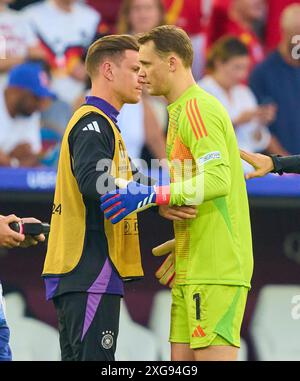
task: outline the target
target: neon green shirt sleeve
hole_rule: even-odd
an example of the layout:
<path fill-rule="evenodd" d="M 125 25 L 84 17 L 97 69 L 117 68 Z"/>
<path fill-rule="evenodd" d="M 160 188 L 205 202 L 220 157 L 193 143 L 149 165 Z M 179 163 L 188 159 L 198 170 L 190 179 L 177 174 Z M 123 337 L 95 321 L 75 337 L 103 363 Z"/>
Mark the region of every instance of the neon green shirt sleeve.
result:
<path fill-rule="evenodd" d="M 205 202 L 219 197 L 228 195 L 231 185 L 231 175 L 228 152 L 226 141 L 226 131 L 228 127 L 232 128 L 230 119 L 224 108 L 215 99 L 210 99 L 204 102 L 194 99 L 187 102 L 183 111 L 179 119 L 179 126 L 178 134 L 184 145 L 190 150 L 196 165 L 196 173 L 193 177 L 172 183 L 170 189 L 171 192 L 170 205 L 199 205 Z"/>

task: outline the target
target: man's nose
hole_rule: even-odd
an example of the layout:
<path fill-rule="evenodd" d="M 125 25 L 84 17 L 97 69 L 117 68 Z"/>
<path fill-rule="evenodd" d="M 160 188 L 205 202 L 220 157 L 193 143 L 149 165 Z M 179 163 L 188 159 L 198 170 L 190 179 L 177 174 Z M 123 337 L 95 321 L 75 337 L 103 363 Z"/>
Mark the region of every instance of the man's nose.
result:
<path fill-rule="evenodd" d="M 145 80 L 146 76 L 145 75 L 141 75 L 139 74 L 138 78 L 138 82 L 143 84 L 144 82 L 145 84 Z"/>
<path fill-rule="evenodd" d="M 140 68 L 138 74 L 139 77 L 141 77 L 145 78 L 146 76 L 145 70 L 141 67 Z"/>
<path fill-rule="evenodd" d="M 140 66 L 139 72 L 138 74 L 139 78 L 142 78 L 143 80 L 147 77 L 146 72 L 143 66 Z"/>

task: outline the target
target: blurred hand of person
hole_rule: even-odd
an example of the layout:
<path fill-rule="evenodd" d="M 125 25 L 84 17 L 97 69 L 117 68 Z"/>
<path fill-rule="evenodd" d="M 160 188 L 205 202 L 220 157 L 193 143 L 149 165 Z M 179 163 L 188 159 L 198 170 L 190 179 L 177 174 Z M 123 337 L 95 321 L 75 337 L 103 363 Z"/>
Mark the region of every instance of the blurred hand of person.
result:
<path fill-rule="evenodd" d="M 237 127 L 244 124 L 251 122 L 257 115 L 258 110 L 256 109 L 252 109 L 254 110 L 250 110 L 242 112 L 237 118 L 237 119 L 233 121 L 233 125 Z"/>
<path fill-rule="evenodd" d="M 0 166 L 10 166 L 11 158 L 7 155 L 1 150 L 0 151 Z"/>
<path fill-rule="evenodd" d="M 17 158 L 18 164 L 17 166 L 26 167 L 34 167 L 38 165 L 39 165 L 39 158 L 37 154 L 33 153 L 30 144 L 26 143 L 21 143 L 23 144 L 20 144 L 11 151 L 9 155 L 11 160 L 11 164 L 13 167 L 12 161 Z"/>
<path fill-rule="evenodd" d="M 9 227 L 9 224 L 13 222 L 19 222 L 22 220 L 21 219 L 14 215 L 11 215 L 7 216 L 0 216 L 0 247 L 11 248 L 20 246 L 24 241 L 26 237 L 22 234 L 16 232 Z"/>
<path fill-rule="evenodd" d="M 254 167 L 255 171 L 246 174 L 246 179 L 249 179 L 257 177 L 262 177 L 273 170 L 274 168 L 273 162 L 271 158 L 271 157 L 262 154 L 246 152 L 247 151 L 240 150 L 240 157 Z"/>
<path fill-rule="evenodd" d="M 277 106 L 273 104 L 268 104 L 266 105 L 262 105 L 258 107 L 256 117 L 258 118 L 261 123 L 261 124 L 265 126 L 270 124 L 275 120 L 277 112 Z"/>
<path fill-rule="evenodd" d="M 174 221 L 178 221 L 188 219 L 194 219 L 197 215 L 197 210 L 196 206 L 175 206 L 161 205 L 159 208 L 159 214 L 163 217 L 169 220 Z"/>
<path fill-rule="evenodd" d="M 13 157 L 19 159 L 17 160 L 21 160 L 27 157 L 32 155 L 32 151 L 31 147 L 29 143 L 22 143 L 18 145 L 10 152 L 10 157 Z"/>
<path fill-rule="evenodd" d="M 44 242 L 45 240 L 45 236 L 44 234 L 40 234 L 40 235 L 32 237 L 32 236 L 25 235 L 25 239 L 20 245 L 20 247 L 27 248 L 27 247 L 36 245 L 40 242 Z M 22 221 L 24 223 L 40 223 L 41 221 L 35 218 L 31 217 L 26 217 L 28 218 L 22 218 L 21 222 Z"/>

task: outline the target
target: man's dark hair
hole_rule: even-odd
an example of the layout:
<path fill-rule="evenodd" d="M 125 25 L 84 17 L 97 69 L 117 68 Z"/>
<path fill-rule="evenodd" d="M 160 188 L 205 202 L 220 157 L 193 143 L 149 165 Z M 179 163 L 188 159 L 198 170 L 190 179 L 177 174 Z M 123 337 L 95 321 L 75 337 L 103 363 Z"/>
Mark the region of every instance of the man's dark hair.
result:
<path fill-rule="evenodd" d="M 235 37 L 231 36 L 225 36 L 216 41 L 217 42 L 213 45 L 208 54 L 206 66 L 209 72 L 214 71 L 216 61 L 219 61 L 223 63 L 227 62 L 231 59 L 238 56 L 245 56 L 249 55 L 249 51 L 247 46 L 239 39 Z"/>
<path fill-rule="evenodd" d="M 111 35 L 100 38 L 96 41 L 89 47 L 86 58 L 85 63 L 86 68 L 88 75 L 92 78 L 97 75 L 99 66 L 103 61 L 105 59 L 110 58 L 116 61 L 116 63 L 120 61 L 121 57 L 126 50 L 130 50 L 139 51 L 139 46 L 137 40 L 134 36 L 128 35 Z"/>

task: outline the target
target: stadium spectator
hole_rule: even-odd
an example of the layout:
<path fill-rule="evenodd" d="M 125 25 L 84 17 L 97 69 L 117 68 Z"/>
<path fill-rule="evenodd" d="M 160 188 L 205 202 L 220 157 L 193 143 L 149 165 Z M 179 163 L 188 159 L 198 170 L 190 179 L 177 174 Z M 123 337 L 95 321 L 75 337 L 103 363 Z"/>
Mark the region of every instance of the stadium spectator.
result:
<path fill-rule="evenodd" d="M 231 0 L 212 0 L 212 8 L 207 30 L 208 45 L 210 46 L 224 34 L 225 25 L 228 21 L 228 13 L 231 2 Z"/>
<path fill-rule="evenodd" d="M 171 24 L 176 25 L 182 28 L 191 36 L 196 35 L 205 31 L 209 20 L 211 9 L 212 4 L 212 0 L 163 0 L 166 10 L 166 20 L 167 24 Z"/>
<path fill-rule="evenodd" d="M 91 6 L 98 11 L 101 15 L 100 33 L 107 34 L 114 33 L 116 28 L 117 20 L 122 0 L 111 0 L 107 1 L 91 0 L 87 0 L 86 3 Z"/>
<path fill-rule="evenodd" d="M 258 65 L 253 72 L 250 78 L 250 85 L 258 99 L 259 103 L 273 102 L 277 104 L 278 110 L 277 116 L 275 120 L 270 126 L 270 130 L 274 137 L 271 152 L 282 155 L 295 154 L 299 154 L 300 150 L 300 130 L 299 126 L 300 114 L 299 100 L 300 88 L 300 53 L 299 38 L 297 43 L 297 38 L 300 34 L 300 4 L 292 4 L 284 10 L 281 19 L 281 41 L 277 49 L 268 56 L 265 61 Z"/>
<path fill-rule="evenodd" d="M 95 37 L 98 30 L 100 19 L 99 13 L 85 4 L 78 3 L 78 0 L 46 0 L 46 1 L 28 6 L 23 11 L 32 29 L 39 41 L 41 47 L 46 54 L 48 62 L 52 68 L 53 90 L 57 93 L 58 98 L 70 104 L 80 95 L 84 88 L 86 77 L 86 73 L 82 59 L 85 51 Z"/>
<path fill-rule="evenodd" d="M 144 145 L 152 152 L 146 154 L 159 159 L 165 158 L 165 140 L 163 132 L 165 120 L 165 104 L 160 100 L 154 100 L 144 94 L 141 102 L 137 104 L 126 105 L 122 109 L 118 118 L 119 126 L 122 132 L 123 138 L 130 156 L 133 160 L 141 158 L 141 152 Z M 125 33 L 134 34 L 143 33 L 149 31 L 156 26 L 164 24 L 164 9 L 161 0 L 124 0 L 122 5 L 118 22 L 118 33 Z M 163 108 L 164 112 L 160 111 L 158 113 L 162 118 L 157 118 L 153 110 L 153 107 Z M 131 120 L 131 128 L 127 128 L 128 120 Z M 135 160 L 135 165 L 139 163 Z"/>
<path fill-rule="evenodd" d="M 266 10 L 266 5 L 265 0 L 225 0 L 222 6 L 218 0 L 213 12 L 208 29 L 208 45 L 209 47 L 219 38 L 224 35 L 232 35 L 241 39 L 241 41 L 247 45 L 250 53 L 253 65 L 263 60 L 264 56 L 264 49 L 262 43 L 257 35 L 255 31 L 255 24 L 264 18 Z M 226 8 L 228 8 L 228 12 L 226 12 Z"/>
<path fill-rule="evenodd" d="M 43 69 L 41 64 L 37 63 L 26 63 L 17 66 L 10 71 L 7 86 L 4 90 L 0 92 L 0 118 L 1 122 L 0 131 L 0 165 L 16 167 L 19 166 L 26 166 L 31 167 L 39 164 L 39 154 L 41 147 L 40 124 L 40 111 L 49 105 L 54 95 L 49 89 L 47 84 L 48 78 L 46 73 Z"/>
<path fill-rule="evenodd" d="M 248 75 L 249 68 L 251 63 L 247 46 L 238 39 L 234 37 L 221 37 L 212 48 L 208 56 L 207 66 L 209 74 L 202 79 L 198 84 L 205 90 L 213 95 L 224 105 L 230 116 L 234 127 L 238 142 L 239 148 L 256 152 L 261 152 L 267 150 L 271 142 L 271 135 L 266 126 L 274 120 L 276 113 L 276 107 L 272 105 L 258 106 L 256 99 L 250 88 L 242 83 Z"/>
<path fill-rule="evenodd" d="M 1 40 L 0 53 L 0 87 L 3 88 L 7 78 L 7 72 L 16 65 L 21 64 L 28 59 L 44 59 L 44 54 L 38 47 L 38 41 L 19 12 L 9 9 L 8 6 L 14 0 L 0 0 L 0 36 Z"/>
<path fill-rule="evenodd" d="M 117 30 L 119 34 L 126 33 L 135 34 L 142 33 L 146 30 L 150 30 L 155 27 L 159 25 L 163 25 L 165 22 L 165 14 L 163 5 L 161 0 L 123 0 L 120 11 L 119 16 Z"/>
<path fill-rule="evenodd" d="M 184 29 L 189 35 L 193 44 L 194 54 L 193 68 L 192 68 L 194 76 L 197 80 L 201 78 L 205 64 L 205 57 L 207 28 L 211 13 L 213 0 L 163 0 L 166 10 L 166 24 L 172 25 L 176 25 Z"/>
<path fill-rule="evenodd" d="M 270 51 L 276 48 L 280 41 L 280 18 L 283 10 L 289 5 L 293 3 L 297 3 L 300 4 L 300 0 L 268 0 L 268 13 L 266 23 L 266 32 L 265 41 L 266 51 Z"/>

